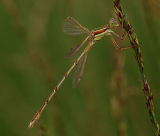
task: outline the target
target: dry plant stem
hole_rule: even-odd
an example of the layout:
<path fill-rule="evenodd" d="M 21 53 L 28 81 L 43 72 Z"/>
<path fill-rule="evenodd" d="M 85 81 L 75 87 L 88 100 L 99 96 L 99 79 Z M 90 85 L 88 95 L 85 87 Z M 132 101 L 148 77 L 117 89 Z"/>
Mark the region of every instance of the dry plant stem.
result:
<path fill-rule="evenodd" d="M 25 30 L 24 25 L 20 17 L 20 11 L 18 10 L 18 6 L 16 4 L 14 0 L 2 0 L 2 4 L 4 8 L 10 17 L 11 17 L 12 21 L 12 22 L 16 28 L 19 35 L 23 37 L 21 38 L 24 38 Z"/>
<path fill-rule="evenodd" d="M 51 66 L 51 62 L 47 59 L 47 56 L 45 52 L 45 40 L 47 32 L 47 27 L 49 15 L 54 4 L 54 1 L 52 0 L 34 0 L 32 10 L 31 8 L 31 13 L 29 17 L 28 27 L 27 32 L 27 43 L 29 55 L 30 58 L 33 66 L 40 71 L 46 80 L 49 84 L 53 82 L 54 80 L 55 71 L 54 70 Z"/>
<path fill-rule="evenodd" d="M 137 61 L 138 63 L 142 78 L 143 82 L 143 89 L 145 96 L 146 100 L 146 104 L 149 114 L 149 115 L 151 119 L 152 124 L 153 122 L 155 129 L 156 127 L 156 135 L 159 136 L 160 136 L 160 134 L 159 123 L 157 121 L 154 110 L 153 97 L 153 95 L 148 82 L 146 76 L 144 72 L 144 63 L 143 61 L 141 52 L 140 47 L 137 36 L 136 35 L 136 34 L 128 20 L 129 19 L 126 19 L 124 14 L 122 10 L 122 8 L 120 4 L 120 0 L 112 0 L 114 4 L 115 11 L 118 18 L 120 24 L 125 30 L 128 34 L 129 39 L 132 46 L 135 52 Z"/>
<path fill-rule="evenodd" d="M 44 126 L 43 127 L 43 123 L 42 125 L 41 123 L 39 127 L 41 131 L 41 135 L 39 136 L 45 136 L 46 134 L 46 130 Z"/>
<path fill-rule="evenodd" d="M 115 50 L 114 53 L 114 68 L 113 77 L 111 81 L 111 86 L 113 95 L 111 99 L 112 109 L 113 114 L 114 118 L 116 121 L 118 129 L 117 136 L 127 136 L 127 125 L 125 115 L 125 109 L 128 107 L 126 107 L 128 95 L 128 91 L 126 87 L 126 79 L 124 73 L 124 60 L 120 51 Z"/>

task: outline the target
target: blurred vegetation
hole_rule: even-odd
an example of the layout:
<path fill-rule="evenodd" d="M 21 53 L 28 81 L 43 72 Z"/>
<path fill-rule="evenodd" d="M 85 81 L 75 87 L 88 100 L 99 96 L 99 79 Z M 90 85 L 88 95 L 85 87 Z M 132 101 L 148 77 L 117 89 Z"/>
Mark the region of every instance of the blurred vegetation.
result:
<path fill-rule="evenodd" d="M 109 19 L 113 16 L 113 4 L 111 0 L 31 0 L 1 0 L 0 3 L 0 68 L 0 88 L 1 92 L 0 99 L 0 135 L 11 136 L 76 136 L 87 135 L 98 136 L 96 135 L 105 136 L 142 136 L 140 135 L 150 136 L 154 135 L 154 130 L 152 124 L 150 123 L 145 103 L 145 99 L 142 90 L 142 85 L 139 70 L 135 59 L 134 52 L 130 49 L 120 52 L 115 51 L 109 38 L 104 38 L 95 44 L 95 47 L 89 53 L 82 80 L 76 89 L 72 87 L 72 75 L 67 79 L 42 115 L 39 121 L 34 128 L 28 130 L 28 124 L 34 114 L 39 108 L 45 99 L 73 62 L 76 57 L 72 59 L 65 59 L 65 54 L 75 45 L 84 39 L 85 35 L 81 37 L 71 37 L 64 34 L 61 29 L 61 25 L 64 19 L 68 16 L 72 16 L 77 19 L 80 23 L 90 29 L 102 26 L 108 23 Z M 137 34 L 142 46 L 141 48 L 145 65 L 145 71 L 154 94 L 155 112 L 160 122 L 159 110 L 160 92 L 159 94 L 160 86 L 159 82 L 160 68 L 160 37 L 160 4 L 159 0 L 137 0 L 131 1 L 123 0 L 122 5 Z M 129 44 L 127 39 L 121 43 L 121 46 L 128 46 Z"/>

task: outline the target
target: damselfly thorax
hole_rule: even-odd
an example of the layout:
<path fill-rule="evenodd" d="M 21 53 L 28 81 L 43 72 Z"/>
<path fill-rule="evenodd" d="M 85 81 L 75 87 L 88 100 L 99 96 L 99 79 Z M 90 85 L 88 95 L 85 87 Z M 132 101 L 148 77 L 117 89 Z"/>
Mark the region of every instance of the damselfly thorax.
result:
<path fill-rule="evenodd" d="M 94 34 L 94 40 L 97 41 L 104 37 L 105 36 L 110 32 L 111 32 L 110 26 L 108 25 L 107 25 L 103 27 L 98 29 L 93 32 Z"/>

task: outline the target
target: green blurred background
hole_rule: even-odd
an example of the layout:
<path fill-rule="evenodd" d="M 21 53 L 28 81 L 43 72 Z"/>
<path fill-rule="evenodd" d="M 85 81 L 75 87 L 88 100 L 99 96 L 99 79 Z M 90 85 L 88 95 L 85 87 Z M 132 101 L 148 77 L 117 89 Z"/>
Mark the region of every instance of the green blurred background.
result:
<path fill-rule="evenodd" d="M 79 37 L 71 37 L 64 34 L 61 29 L 61 25 L 64 19 L 68 16 L 72 16 L 78 20 L 81 24 L 91 29 L 105 25 L 113 15 L 113 5 L 112 0 L 1 0 L 0 3 L 0 93 L 0 135 L 5 136 L 96 136 L 153 136 L 155 131 L 148 115 L 145 103 L 145 99 L 142 90 L 142 83 L 137 63 L 132 48 L 121 52 L 115 51 L 109 38 L 104 38 L 96 43 L 96 45 L 89 53 L 82 80 L 76 89 L 72 87 L 72 74 L 67 79 L 46 109 L 38 122 L 31 130 L 27 128 L 30 121 L 35 113 L 40 107 L 53 88 L 54 88 L 63 75 L 74 61 L 77 56 L 72 59 L 66 59 L 65 54 L 75 45 L 84 39 L 86 35 Z M 159 94 L 160 86 L 159 80 L 160 76 L 160 37 L 160 0 L 137 0 L 131 1 L 127 0 L 123 0 L 122 3 L 124 9 L 139 38 L 141 44 L 142 52 L 145 64 L 145 71 L 154 94 L 155 111 L 159 122 L 160 120 L 160 92 Z M 127 39 L 121 43 L 121 46 L 128 46 L 129 44 Z"/>

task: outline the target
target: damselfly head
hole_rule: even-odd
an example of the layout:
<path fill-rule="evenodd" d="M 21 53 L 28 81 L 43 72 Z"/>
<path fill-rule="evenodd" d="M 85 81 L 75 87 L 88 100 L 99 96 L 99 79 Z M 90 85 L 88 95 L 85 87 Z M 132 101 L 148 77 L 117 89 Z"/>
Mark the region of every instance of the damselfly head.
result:
<path fill-rule="evenodd" d="M 116 19 L 115 18 L 111 18 L 109 22 L 111 28 L 112 27 L 119 26 L 119 25 Z"/>

